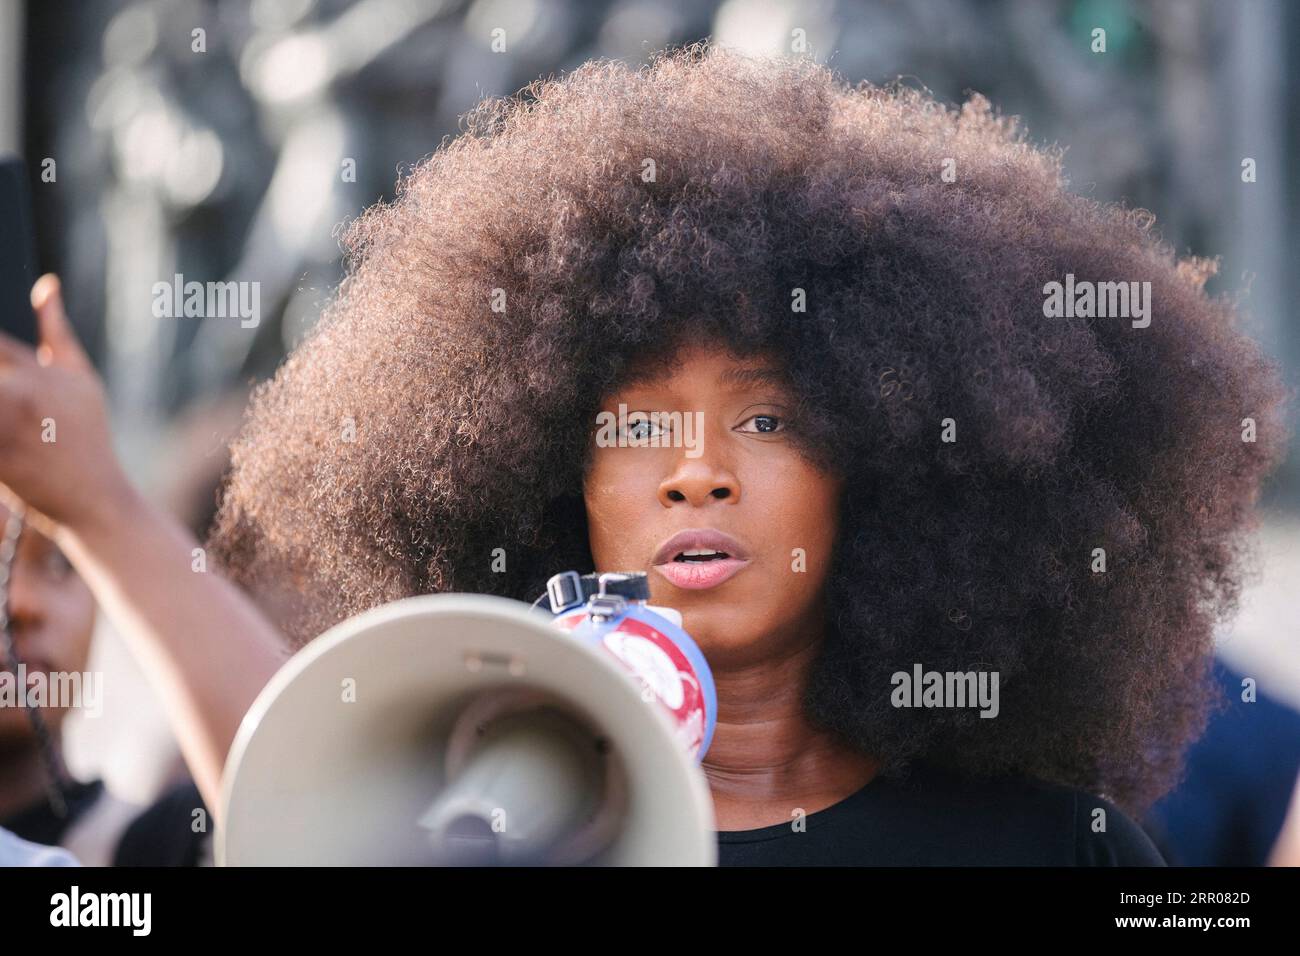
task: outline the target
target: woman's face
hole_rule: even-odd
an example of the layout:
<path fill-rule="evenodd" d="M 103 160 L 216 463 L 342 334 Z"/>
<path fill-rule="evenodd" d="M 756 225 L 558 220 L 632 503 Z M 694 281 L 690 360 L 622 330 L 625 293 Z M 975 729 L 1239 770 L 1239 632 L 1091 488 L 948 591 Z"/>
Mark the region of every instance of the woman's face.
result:
<path fill-rule="evenodd" d="M 799 455 L 790 437 L 792 400 L 772 359 L 740 359 L 716 347 L 691 345 L 654 381 L 632 381 L 605 397 L 593 435 L 592 459 L 583 485 L 591 546 L 596 571 L 648 571 L 652 602 L 680 610 L 685 628 L 715 665 L 762 661 L 823 636 L 824 588 L 839 522 L 842 479 L 823 473 Z M 713 548 L 733 556 L 699 563 L 674 559 L 682 548 L 674 546 L 662 561 L 655 556 L 677 532 L 711 529 L 730 535 L 736 544 Z"/>
<path fill-rule="evenodd" d="M 89 589 L 54 543 L 29 525 L 22 531 L 11 567 L 9 594 L 10 626 L 17 650 L 29 676 L 39 671 L 46 674 L 84 672 L 88 660 L 95 618 L 95 601 Z M 22 708 L 0 707 L 0 749 L 30 740 L 33 733 L 29 718 Z M 41 712 L 51 730 L 57 728 L 69 710 L 65 707 L 49 707 Z M 0 503 L 0 528 L 8 516 L 8 510 Z M 0 653 L 0 669 L 6 662 Z"/>

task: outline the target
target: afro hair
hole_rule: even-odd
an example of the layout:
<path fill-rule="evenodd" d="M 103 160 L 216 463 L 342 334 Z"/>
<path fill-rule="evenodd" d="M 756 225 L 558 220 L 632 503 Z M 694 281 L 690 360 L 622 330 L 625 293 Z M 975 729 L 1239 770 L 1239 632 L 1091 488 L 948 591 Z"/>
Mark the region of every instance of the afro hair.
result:
<path fill-rule="evenodd" d="M 913 89 L 848 84 L 806 58 L 753 58 L 706 43 L 664 52 L 640 68 L 599 60 L 473 109 L 461 133 L 402 176 L 395 201 L 372 207 L 346 229 L 347 275 L 314 331 L 256 393 L 233 457 L 212 542 L 222 563 L 252 594 L 290 597 L 284 628 L 298 642 L 370 606 L 418 593 L 470 590 L 532 601 L 558 570 L 593 571 L 581 487 L 599 402 L 640 362 L 668 362 L 687 338 L 720 343 L 738 355 L 778 352 L 802 407 L 799 440 L 813 460 L 848 477 L 842 523 L 828 586 L 828 630 L 805 691 L 809 717 L 896 773 L 921 756 L 977 774 L 1013 772 L 1086 789 L 1139 813 L 1175 782 L 1186 745 L 1202 731 L 1214 695 L 1208 677 L 1215 628 L 1236 606 L 1260 482 L 1283 454 L 1283 392 L 1275 367 L 1239 329 L 1233 303 L 1205 293 L 1213 262 L 1177 259 L 1146 213 L 1068 193 L 1058 151 L 1037 148 L 978 96 L 952 109 Z M 920 663 L 930 670 L 996 669 L 1001 677 L 1001 711 L 994 721 L 962 708 L 894 708 L 889 675 Z M 1045 287 L 1070 275 L 1078 282 L 1150 282 L 1151 322 L 1045 316 Z"/>

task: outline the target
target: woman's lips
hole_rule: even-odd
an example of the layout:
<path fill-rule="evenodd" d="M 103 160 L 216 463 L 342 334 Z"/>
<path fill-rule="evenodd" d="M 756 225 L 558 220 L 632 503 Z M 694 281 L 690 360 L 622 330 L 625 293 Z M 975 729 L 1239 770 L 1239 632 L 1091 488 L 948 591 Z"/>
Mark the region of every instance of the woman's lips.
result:
<path fill-rule="evenodd" d="M 743 559 L 730 557 L 705 561 L 669 561 L 652 566 L 674 586 L 684 589 L 705 589 L 717 586 L 730 578 L 744 568 L 749 562 Z"/>

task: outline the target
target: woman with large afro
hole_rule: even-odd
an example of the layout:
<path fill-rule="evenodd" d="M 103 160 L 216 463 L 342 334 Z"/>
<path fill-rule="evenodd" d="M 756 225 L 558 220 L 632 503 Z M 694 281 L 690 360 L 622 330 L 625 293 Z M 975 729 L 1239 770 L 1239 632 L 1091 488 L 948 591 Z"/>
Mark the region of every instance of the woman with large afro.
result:
<path fill-rule="evenodd" d="M 374 206 L 346 230 L 349 273 L 316 330 L 256 394 L 234 457 L 212 543 L 228 576 L 277 614 L 276 628 L 220 576 L 190 574 L 190 542 L 142 503 L 115 469 L 93 468 L 5 430 L 0 444 L 23 451 L 0 478 L 59 531 L 73 559 L 134 637 L 172 704 L 186 754 L 209 803 L 239 717 L 284 653 L 351 614 L 406 595 L 467 590 L 533 601 L 556 571 L 648 571 L 653 604 L 675 607 L 711 665 L 718 691 L 718 729 L 702 765 L 714 796 L 723 863 L 1161 863 L 1132 820 L 1177 781 L 1182 753 L 1203 727 L 1214 698 L 1207 678 L 1215 627 L 1234 610 L 1259 483 L 1283 453 L 1282 392 L 1274 367 L 1240 330 L 1232 303 L 1203 290 L 1214 264 L 1176 258 L 1146 214 L 1068 193 L 1057 153 L 1036 148 L 978 97 L 952 110 L 913 90 L 846 85 L 814 61 L 752 58 L 703 43 L 660 55 L 642 69 L 599 61 L 473 110 L 462 133 L 403 176 L 395 202 Z M 62 368 L 61 402 L 94 374 L 74 350 L 51 279 L 34 292 L 48 344 L 41 361 L 6 343 L 6 396 Z M 643 440 L 653 411 L 695 414 L 698 442 L 598 441 L 597 415 L 622 408 Z M 958 706 L 912 681 L 930 672 L 990 677 L 994 701 Z M 1104 291 L 1063 314 L 1051 307 L 1053 284 Z M 105 432 L 91 385 L 64 415 Z M 720 532 L 699 548 L 668 547 L 678 531 Z M 56 399 L 5 400 L 39 418 Z"/>

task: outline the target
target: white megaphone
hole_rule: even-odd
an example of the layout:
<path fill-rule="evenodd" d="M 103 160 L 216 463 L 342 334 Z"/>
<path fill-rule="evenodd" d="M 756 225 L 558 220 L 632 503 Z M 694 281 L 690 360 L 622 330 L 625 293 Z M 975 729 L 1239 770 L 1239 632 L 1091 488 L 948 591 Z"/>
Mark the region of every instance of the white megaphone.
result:
<path fill-rule="evenodd" d="M 711 740 L 717 702 L 708 666 L 673 610 L 647 607 L 644 573 L 579 576 L 569 571 L 549 581 L 550 612 L 511 599 L 479 594 L 440 594 L 402 599 L 344 621 L 301 649 L 269 681 L 242 721 L 225 766 L 216 848 L 218 865 L 717 865 L 717 841 L 711 794 L 698 762 Z"/>

